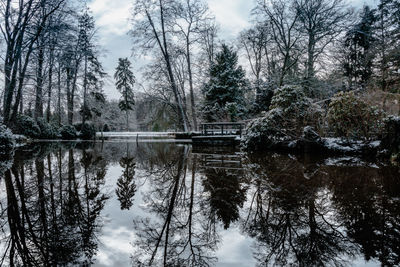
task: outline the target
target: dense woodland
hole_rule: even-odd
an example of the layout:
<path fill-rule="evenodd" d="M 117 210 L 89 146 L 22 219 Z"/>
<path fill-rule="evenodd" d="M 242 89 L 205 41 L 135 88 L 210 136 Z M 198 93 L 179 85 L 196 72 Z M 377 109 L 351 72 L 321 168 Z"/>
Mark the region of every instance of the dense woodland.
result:
<path fill-rule="evenodd" d="M 317 110 L 327 114 L 329 105 L 336 93 L 343 91 L 345 99 L 354 98 L 366 107 L 375 106 L 374 110 L 359 115 L 370 119 L 371 113 L 399 114 L 400 59 L 400 2 L 396 0 L 380 0 L 377 6 L 353 7 L 343 0 L 257 0 L 250 19 L 252 26 L 240 33 L 236 40 L 225 41 L 220 35 L 218 26 L 205 1 L 185 0 L 137 0 L 133 3 L 131 32 L 133 57 L 119 60 L 115 73 L 105 73 L 101 61 L 102 49 L 98 44 L 95 19 L 84 2 L 69 0 L 1 0 L 1 63 L 2 79 L 0 112 L 3 123 L 14 132 L 36 138 L 58 138 L 91 137 L 95 131 L 145 130 L 156 131 L 168 130 L 195 131 L 203 121 L 244 121 L 271 116 L 265 113 L 270 110 L 274 95 L 284 87 L 288 102 L 303 99 Z M 119 100 L 105 98 L 104 79 L 114 79 L 116 88 L 121 92 Z M 328 119 L 336 124 L 326 131 L 347 135 L 347 129 L 335 129 L 337 124 L 349 118 L 339 116 Z M 146 66 L 137 66 L 134 61 L 141 56 L 146 56 Z M 318 124 L 315 128 L 327 126 Z M 304 124 L 311 124 L 303 119 Z M 295 112 L 291 107 L 289 113 Z"/>

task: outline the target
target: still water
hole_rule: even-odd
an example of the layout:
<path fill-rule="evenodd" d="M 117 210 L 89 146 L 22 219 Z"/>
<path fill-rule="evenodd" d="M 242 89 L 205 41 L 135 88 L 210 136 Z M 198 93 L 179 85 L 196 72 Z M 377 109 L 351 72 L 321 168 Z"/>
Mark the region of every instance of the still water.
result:
<path fill-rule="evenodd" d="M 107 142 L 94 144 L 36 144 L 22 149 L 0 163 L 0 266 L 230 266 L 394 266 L 400 264 L 400 169 L 385 162 L 369 162 L 354 158 L 325 158 L 271 153 L 262 155 L 247 155 L 239 151 L 222 149 L 196 149 L 190 146 L 171 143 L 145 143 Z"/>

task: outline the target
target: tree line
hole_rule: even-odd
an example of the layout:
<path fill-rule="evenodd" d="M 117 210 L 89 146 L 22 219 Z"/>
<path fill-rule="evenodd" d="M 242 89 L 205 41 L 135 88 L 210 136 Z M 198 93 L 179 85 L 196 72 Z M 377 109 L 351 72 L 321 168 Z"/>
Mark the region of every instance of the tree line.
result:
<path fill-rule="evenodd" d="M 329 97 L 339 90 L 359 90 L 376 89 L 384 92 L 399 93 L 399 27 L 400 2 L 396 0 L 381 0 L 375 8 L 365 6 L 357 11 L 343 0 L 289 0 L 258 0 L 250 18 L 252 25 L 231 42 L 224 42 L 221 38 L 218 25 L 205 1 L 183 0 L 157 0 L 151 1 L 137 0 L 133 2 L 132 26 L 131 35 L 134 55 L 146 55 L 150 59 L 141 75 L 142 79 L 137 81 L 132 69 L 133 64 L 126 59 L 120 59 L 115 75 L 116 86 L 122 95 L 120 102 L 106 100 L 103 90 L 106 74 L 99 59 L 101 49 L 98 44 L 94 19 L 86 5 L 72 0 L 2 0 L 1 34 L 3 87 L 1 91 L 1 114 L 3 123 L 12 129 L 21 114 L 58 125 L 72 125 L 78 122 L 93 122 L 99 130 L 104 128 L 103 124 L 113 124 L 120 112 L 125 112 L 126 125 L 129 131 L 129 113 L 135 110 L 137 120 L 148 130 L 170 129 L 197 130 L 200 121 L 242 120 L 252 118 L 267 110 L 276 88 L 291 84 L 301 85 L 307 96 L 319 100 Z"/>
<path fill-rule="evenodd" d="M 98 104 L 105 101 L 103 92 L 104 78 L 106 74 L 99 59 L 100 51 L 96 37 L 95 21 L 86 5 L 72 1 L 62 0 L 34 0 L 22 1 L 4 0 L 1 7 L 3 15 L 1 25 L 3 40 L 1 44 L 4 61 L 3 70 L 4 86 L 1 92 L 2 96 L 2 107 L 1 112 L 3 123 L 14 129 L 19 116 L 23 114 L 33 117 L 36 121 L 41 118 L 58 125 L 67 124 L 72 125 L 76 120 L 77 114 L 81 118 L 82 124 L 99 116 L 101 112 Z"/>
<path fill-rule="evenodd" d="M 310 1 L 298 0 L 285 1 L 281 0 L 258 0 L 251 16 L 251 26 L 239 34 L 238 39 L 230 43 L 221 40 L 218 26 L 204 1 L 135 1 L 134 24 L 131 32 L 134 42 L 134 50 L 151 55 L 151 61 L 144 72 L 147 101 L 158 101 L 163 114 L 174 114 L 176 125 L 182 129 L 197 129 L 198 121 L 232 121 L 251 118 L 259 115 L 263 111 L 267 111 L 272 97 L 277 88 L 286 85 L 300 85 L 306 95 L 316 101 L 326 99 L 343 90 L 363 90 L 372 89 L 390 93 L 398 93 L 399 83 L 398 61 L 399 43 L 399 0 L 382 1 L 374 8 L 364 6 L 357 10 L 343 0 L 314 0 Z M 158 111 L 151 110 L 156 120 L 160 118 Z M 136 107 L 142 111 L 143 107 Z"/>

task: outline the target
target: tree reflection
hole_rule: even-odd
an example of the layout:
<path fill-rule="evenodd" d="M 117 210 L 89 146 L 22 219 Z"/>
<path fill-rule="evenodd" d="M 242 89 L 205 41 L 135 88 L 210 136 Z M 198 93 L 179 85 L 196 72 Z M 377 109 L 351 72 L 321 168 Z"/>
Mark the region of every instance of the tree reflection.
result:
<path fill-rule="evenodd" d="M 217 237 L 214 235 L 209 235 L 208 225 L 204 223 L 201 217 L 201 210 L 198 202 L 202 200 L 198 197 L 198 184 L 196 174 L 196 158 L 193 158 L 191 166 L 192 168 L 191 177 L 187 179 L 189 147 L 185 146 L 178 151 L 174 151 L 166 158 L 164 163 L 158 167 L 153 166 L 148 170 L 151 175 L 151 181 L 152 189 L 144 196 L 148 211 L 156 216 L 157 220 L 146 218 L 134 220 L 136 232 L 138 237 L 134 245 L 138 248 L 133 257 L 135 266 L 211 266 L 215 259 L 212 254 L 213 249 L 215 249 L 217 242 Z"/>
<path fill-rule="evenodd" d="M 267 159 L 254 160 L 259 164 L 252 165 L 253 190 L 252 199 L 243 228 L 257 240 L 255 255 L 261 265 L 278 265 L 321 266 L 330 265 L 339 266 L 348 264 L 345 259 L 354 253 L 355 247 L 346 237 L 343 233 L 343 225 L 336 222 L 332 208 L 329 202 L 330 193 L 325 189 L 326 178 L 323 172 L 318 171 L 318 163 L 301 163 L 296 158 L 277 155 L 272 155 Z"/>
<path fill-rule="evenodd" d="M 128 144 L 127 145 L 126 156 L 121 158 L 119 162 L 120 166 L 123 168 L 123 172 L 117 182 L 117 186 L 116 193 L 121 206 L 121 210 L 128 210 L 132 207 L 133 203 L 133 198 L 136 192 L 136 185 L 134 180 L 135 170 L 136 165 L 135 158 L 129 155 Z"/>
<path fill-rule="evenodd" d="M 345 223 L 348 235 L 354 243 L 359 244 L 366 260 L 375 259 L 380 261 L 383 266 L 396 266 L 400 264 L 400 198 L 399 200 L 400 192 L 399 169 L 394 167 L 382 166 L 378 169 L 374 168 L 356 167 L 343 166 L 339 168 L 330 168 L 329 171 L 332 177 L 331 184 L 331 188 L 333 192 L 333 202 L 337 207 L 339 219 Z"/>
<path fill-rule="evenodd" d="M 7 216 L 9 232 L 6 236 L 7 242 L 2 258 L 6 259 L 6 263 L 11 266 L 55 266 L 71 264 L 84 265 L 92 263 L 97 247 L 96 235 L 101 226 L 98 221 L 99 216 L 107 197 L 99 191 L 103 185 L 106 171 L 106 164 L 98 157 L 84 150 L 79 164 L 74 160 L 80 156 L 71 149 L 67 152 L 61 148 L 40 156 L 35 156 L 33 161 L 28 160 L 22 161 L 16 160 L 12 168 L 6 171 L 4 177 L 6 193 Z"/>
<path fill-rule="evenodd" d="M 218 169 L 210 168 L 205 171 L 206 179 L 203 181 L 204 191 L 209 193 L 208 201 L 211 209 L 210 216 L 214 216 L 214 214 L 222 221 L 225 229 L 229 228 L 231 223 L 238 220 L 239 216 L 239 209 L 242 208 L 246 198 L 246 189 L 240 183 L 238 175 L 225 169 Z"/>

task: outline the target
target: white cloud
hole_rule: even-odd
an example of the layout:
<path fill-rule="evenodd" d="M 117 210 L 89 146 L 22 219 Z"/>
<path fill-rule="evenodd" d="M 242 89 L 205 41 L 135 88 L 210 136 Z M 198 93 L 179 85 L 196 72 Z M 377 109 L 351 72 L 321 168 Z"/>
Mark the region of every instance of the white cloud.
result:
<path fill-rule="evenodd" d="M 251 11 L 254 7 L 254 2 L 251 0 L 240 0 L 242 1 L 234 0 L 208 0 L 209 7 L 213 15 L 215 15 L 217 23 L 220 25 L 221 31 L 221 39 L 227 39 L 231 40 L 235 38 L 238 34 L 241 31 L 250 25 L 249 20 L 250 15 Z"/>
<path fill-rule="evenodd" d="M 88 4 L 96 19 L 96 23 L 103 35 L 104 34 L 109 34 L 124 35 L 129 31 L 130 27 L 129 21 L 132 1 L 130 0 L 94 0 Z"/>

